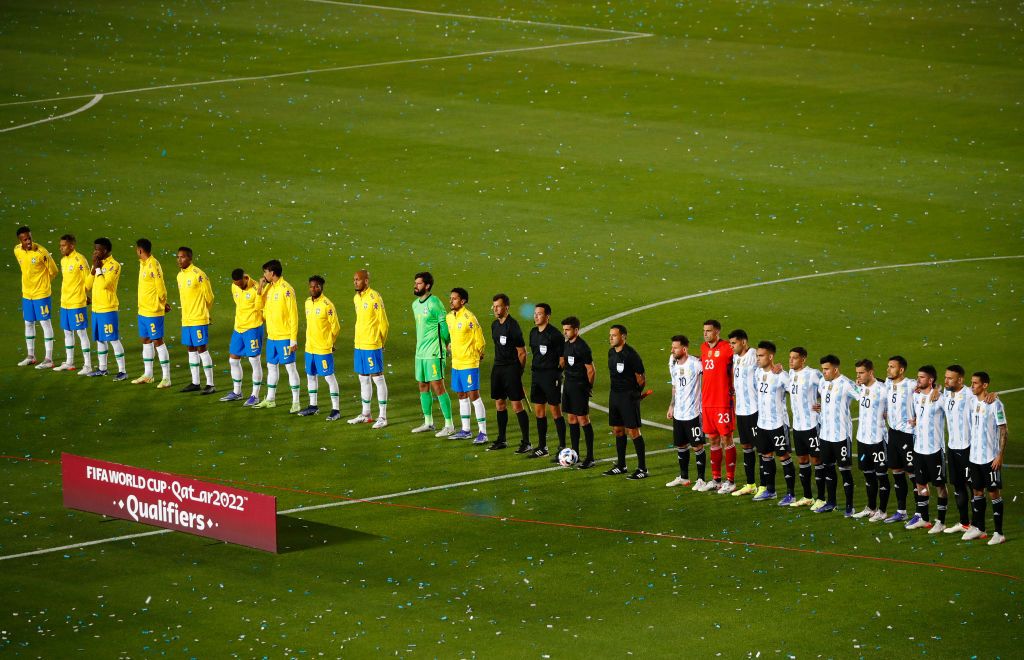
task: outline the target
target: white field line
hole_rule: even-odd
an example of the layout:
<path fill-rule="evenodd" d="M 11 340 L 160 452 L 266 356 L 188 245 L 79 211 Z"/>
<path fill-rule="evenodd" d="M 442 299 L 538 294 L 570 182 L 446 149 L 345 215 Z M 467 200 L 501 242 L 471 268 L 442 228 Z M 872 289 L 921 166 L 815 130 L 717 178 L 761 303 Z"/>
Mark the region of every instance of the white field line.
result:
<path fill-rule="evenodd" d="M 104 94 L 95 94 L 88 103 L 72 111 L 63 114 L 52 116 L 42 119 L 19 125 L 0 129 L 0 133 L 8 132 L 69 117 L 78 114 L 87 110 L 94 106 L 103 98 Z"/>

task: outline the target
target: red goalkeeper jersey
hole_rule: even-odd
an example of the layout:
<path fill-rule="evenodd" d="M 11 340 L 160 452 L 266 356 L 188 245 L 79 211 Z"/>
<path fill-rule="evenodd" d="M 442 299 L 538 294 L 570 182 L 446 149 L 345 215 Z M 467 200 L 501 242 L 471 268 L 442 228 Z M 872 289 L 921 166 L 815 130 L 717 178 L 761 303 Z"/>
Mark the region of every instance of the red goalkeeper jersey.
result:
<path fill-rule="evenodd" d="M 702 408 L 731 408 L 733 399 L 732 390 L 732 366 L 733 352 L 729 343 L 720 339 L 713 348 L 706 342 L 701 345 L 701 359 L 703 367 L 702 398 Z"/>

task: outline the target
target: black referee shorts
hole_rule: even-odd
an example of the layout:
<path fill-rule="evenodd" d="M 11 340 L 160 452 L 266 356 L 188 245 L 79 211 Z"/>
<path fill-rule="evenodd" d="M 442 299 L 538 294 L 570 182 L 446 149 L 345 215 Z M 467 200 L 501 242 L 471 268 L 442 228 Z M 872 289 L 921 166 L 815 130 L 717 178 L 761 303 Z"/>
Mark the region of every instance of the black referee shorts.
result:
<path fill-rule="evenodd" d="M 609 424 L 614 427 L 641 428 L 640 399 L 638 393 L 611 391 L 609 398 Z"/>
<path fill-rule="evenodd" d="M 567 381 L 564 384 L 562 396 L 562 412 L 576 416 L 589 416 L 589 383 L 579 383 Z"/>
<path fill-rule="evenodd" d="M 561 401 L 561 372 L 554 369 L 539 371 L 533 371 L 530 398 L 532 404 L 560 405 Z"/>
<path fill-rule="evenodd" d="M 510 365 L 496 365 L 492 367 L 491 376 L 491 399 L 496 400 L 502 400 L 521 401 L 526 397 L 522 381 L 522 367 L 516 363 Z"/>

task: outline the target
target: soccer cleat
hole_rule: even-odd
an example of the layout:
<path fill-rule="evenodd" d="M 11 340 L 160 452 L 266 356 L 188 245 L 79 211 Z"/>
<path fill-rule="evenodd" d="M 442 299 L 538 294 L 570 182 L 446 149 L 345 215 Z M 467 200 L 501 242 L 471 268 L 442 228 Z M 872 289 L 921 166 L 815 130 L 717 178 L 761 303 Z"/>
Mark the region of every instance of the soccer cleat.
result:
<path fill-rule="evenodd" d="M 388 421 L 386 417 L 378 417 L 378 419 L 373 423 L 371 428 L 375 429 L 379 429 L 384 428 L 388 426 Z"/>
<path fill-rule="evenodd" d="M 852 507 L 847 507 L 844 511 L 844 517 L 847 518 L 852 518 L 855 514 L 854 508 L 851 506 Z"/>
<path fill-rule="evenodd" d="M 341 415 L 340 410 L 335 409 L 330 412 L 330 413 L 325 420 L 329 422 L 341 420 Z"/>
<path fill-rule="evenodd" d="M 699 490 L 699 492 L 706 492 L 717 491 L 721 487 L 721 483 L 719 481 L 715 481 L 706 481 L 703 486 Z"/>
<path fill-rule="evenodd" d="M 851 516 L 852 518 L 859 519 L 867 517 L 870 517 L 875 514 L 875 511 L 867 507 Z"/>
<path fill-rule="evenodd" d="M 898 511 L 887 518 L 882 522 L 889 524 L 899 522 L 903 522 L 907 520 L 907 516 L 905 512 Z"/>
<path fill-rule="evenodd" d="M 153 382 L 153 377 L 144 375 L 136 378 L 131 381 L 132 384 L 149 384 Z"/>
<path fill-rule="evenodd" d="M 482 432 L 477 435 L 473 441 L 473 444 L 476 445 L 486 444 L 489 442 L 488 437 L 485 433 Z"/>
<path fill-rule="evenodd" d="M 923 518 L 920 514 L 915 513 L 909 520 L 904 527 L 909 530 L 922 528 L 929 529 L 932 527 L 931 523 Z"/>
<path fill-rule="evenodd" d="M 93 370 L 91 366 L 87 364 L 83 366 L 83 368 L 78 372 L 77 376 L 90 376 Z"/>
<path fill-rule="evenodd" d="M 113 378 L 114 379 L 112 380 L 117 382 L 127 380 L 128 376 L 126 372 L 117 372 Z"/>
<path fill-rule="evenodd" d="M 276 407 L 276 400 L 267 398 L 260 402 L 252 406 L 253 409 L 267 409 Z"/>
<path fill-rule="evenodd" d="M 796 501 L 796 497 L 793 495 L 788 493 L 778 502 L 777 506 L 788 506 L 786 507 L 792 506 Z"/>
<path fill-rule="evenodd" d="M 74 364 L 65 362 L 53 367 L 53 371 L 74 371 L 75 369 Z"/>
<path fill-rule="evenodd" d="M 592 458 L 587 458 L 577 465 L 577 469 L 583 470 L 591 468 L 595 465 L 595 460 Z"/>
<path fill-rule="evenodd" d="M 549 453 L 546 447 L 538 447 L 532 452 L 527 455 L 527 458 L 530 459 L 540 458 L 548 455 Z"/>
<path fill-rule="evenodd" d="M 454 426 L 446 426 L 436 433 L 435 432 L 435 437 L 440 438 L 446 438 L 455 433 Z"/>
<path fill-rule="evenodd" d="M 532 446 L 528 443 L 523 443 L 513 452 L 516 454 L 527 454 L 532 452 Z"/>
<path fill-rule="evenodd" d="M 886 511 L 878 510 L 871 515 L 868 519 L 869 522 L 874 523 L 881 522 L 885 520 L 887 516 Z"/>
<path fill-rule="evenodd" d="M 222 402 L 231 402 L 240 400 L 243 398 L 241 394 L 232 391 L 225 396 L 218 399 Z"/>
<path fill-rule="evenodd" d="M 649 476 L 647 470 L 638 468 L 631 474 L 627 476 L 627 479 L 632 480 L 640 480 L 645 479 Z"/>
<path fill-rule="evenodd" d="M 748 483 L 742 487 L 737 490 L 734 490 L 731 494 L 736 497 L 746 495 L 750 495 L 755 493 L 757 488 L 754 484 L 750 484 Z"/>
<path fill-rule="evenodd" d="M 300 416 L 310 416 L 318 414 L 319 410 L 318 406 L 312 406 L 312 405 L 304 408 L 296 413 Z"/>
<path fill-rule="evenodd" d="M 54 365 L 53 361 L 49 359 L 44 359 L 43 361 L 35 365 L 35 369 L 39 370 L 48 369 L 53 369 Z"/>
<path fill-rule="evenodd" d="M 812 505 L 815 501 L 809 498 L 803 497 L 790 504 L 791 507 L 800 507 Z"/>
<path fill-rule="evenodd" d="M 753 497 L 753 501 L 764 501 L 772 499 L 776 499 L 777 495 L 775 491 L 770 491 L 766 489 L 768 488 L 762 486 L 758 490 L 757 494 Z"/>
<path fill-rule="evenodd" d="M 813 513 L 819 514 L 820 513 L 828 513 L 833 511 L 837 508 L 835 504 L 824 502 L 820 506 L 811 509 Z"/>
<path fill-rule="evenodd" d="M 91 377 L 104 377 L 108 375 L 108 371 L 105 369 L 102 370 L 99 369 L 91 371 L 88 375 Z"/>
<path fill-rule="evenodd" d="M 961 523 L 957 523 L 947 527 L 943 530 L 945 534 L 954 534 L 958 533 L 962 534 L 968 530 L 969 526 L 966 526 Z"/>
<path fill-rule="evenodd" d="M 666 483 L 666 487 L 676 487 L 681 486 L 686 487 L 691 485 L 690 480 L 686 478 L 681 476 L 677 476 L 672 480 L 670 482 Z"/>
<path fill-rule="evenodd" d="M 812 502 L 811 502 L 809 506 L 812 510 L 820 507 L 825 504 L 825 500 L 815 498 Z"/>
<path fill-rule="evenodd" d="M 243 403 L 243 407 L 252 407 L 256 405 L 259 401 L 258 396 L 252 395 Z"/>
<path fill-rule="evenodd" d="M 469 439 L 473 437 L 470 431 L 461 429 L 447 436 L 451 440 L 464 440 Z"/>
<path fill-rule="evenodd" d="M 488 445 L 487 451 L 496 451 L 507 448 L 506 442 L 501 440 L 495 440 L 489 447 Z"/>
<path fill-rule="evenodd" d="M 629 474 L 628 468 L 625 466 L 620 467 L 618 466 L 613 466 L 612 468 L 602 473 L 603 476 L 614 476 L 625 475 Z"/>
<path fill-rule="evenodd" d="M 357 424 L 373 422 L 373 419 L 369 416 L 361 414 L 351 419 L 347 420 L 348 423 L 353 425 Z"/>
<path fill-rule="evenodd" d="M 20 367 L 32 365 L 36 363 L 36 360 L 34 356 L 28 356 L 21 361 L 16 364 Z"/>
<path fill-rule="evenodd" d="M 734 482 L 726 480 L 728 481 L 723 482 L 720 488 L 717 489 L 717 494 L 722 495 L 726 495 L 730 494 L 736 490 Z"/>
<path fill-rule="evenodd" d="M 987 534 L 983 531 L 976 527 L 972 525 L 968 529 L 962 536 L 962 540 L 967 540 L 982 539 L 987 538 Z"/>
<path fill-rule="evenodd" d="M 692 487 L 692 491 L 697 492 L 701 492 L 707 482 L 699 478 Z"/>
<path fill-rule="evenodd" d="M 172 384 L 170 379 L 162 379 L 158 385 L 157 384 L 157 389 L 166 389 L 171 388 Z"/>
<path fill-rule="evenodd" d="M 289 414 L 295 414 L 299 413 L 302 409 L 301 405 L 298 401 L 294 401 L 291 405 L 289 412 Z"/>
<path fill-rule="evenodd" d="M 190 383 L 180 390 L 180 392 L 185 393 L 196 392 L 202 389 L 200 385 L 195 383 Z"/>
<path fill-rule="evenodd" d="M 201 391 L 201 395 L 209 395 L 214 394 L 216 390 L 214 385 L 210 384 L 204 386 Z"/>
<path fill-rule="evenodd" d="M 942 533 L 946 528 L 945 524 L 940 521 L 936 521 L 932 526 L 927 533 L 930 534 L 935 534 Z"/>
<path fill-rule="evenodd" d="M 423 423 L 423 424 L 410 430 L 411 433 L 419 433 L 432 432 L 436 430 L 433 424 L 432 424 Z"/>
<path fill-rule="evenodd" d="M 992 546 L 1001 544 L 1006 542 L 1006 539 L 1004 535 L 996 531 L 986 545 Z"/>

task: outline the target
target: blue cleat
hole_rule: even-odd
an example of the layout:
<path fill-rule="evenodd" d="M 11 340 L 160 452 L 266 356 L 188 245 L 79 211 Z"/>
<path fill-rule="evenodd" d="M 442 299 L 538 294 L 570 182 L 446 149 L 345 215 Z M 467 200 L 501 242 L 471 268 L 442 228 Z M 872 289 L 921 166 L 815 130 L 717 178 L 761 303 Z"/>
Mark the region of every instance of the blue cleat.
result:
<path fill-rule="evenodd" d="M 476 437 L 473 442 L 474 445 L 486 444 L 489 442 L 488 437 L 485 433 L 481 432 Z"/>
<path fill-rule="evenodd" d="M 311 405 L 298 411 L 298 416 L 310 416 L 318 414 L 319 410 L 318 406 L 313 406 Z"/>
<path fill-rule="evenodd" d="M 103 377 L 108 375 L 107 369 L 102 370 L 97 369 L 97 370 L 93 371 L 88 375 L 91 377 Z"/>
<path fill-rule="evenodd" d="M 844 517 L 847 518 L 853 518 L 855 515 L 855 511 L 853 507 L 849 507 L 845 509 L 844 513 Z"/>
<path fill-rule="evenodd" d="M 464 440 L 469 439 L 473 437 L 470 431 L 460 430 L 446 437 L 451 440 Z"/>
<path fill-rule="evenodd" d="M 795 495 L 786 493 L 788 494 L 782 499 L 778 502 L 778 506 L 791 506 L 796 500 Z"/>
<path fill-rule="evenodd" d="M 907 520 L 907 516 L 905 512 L 897 511 L 897 512 L 888 517 L 883 522 L 888 524 L 906 521 Z"/>
<path fill-rule="evenodd" d="M 113 381 L 122 381 L 127 380 L 128 376 L 126 372 L 119 372 L 113 377 Z"/>
<path fill-rule="evenodd" d="M 816 508 L 812 509 L 812 513 L 828 513 L 833 511 L 837 508 L 836 504 L 827 502 Z"/>
<path fill-rule="evenodd" d="M 236 393 L 232 391 L 225 396 L 218 399 L 222 402 L 231 402 L 240 400 L 243 398 L 241 394 Z"/>
<path fill-rule="evenodd" d="M 258 397 L 254 396 L 251 396 L 243 403 L 243 407 L 251 407 L 256 405 L 259 401 Z"/>
<path fill-rule="evenodd" d="M 775 491 L 769 491 L 763 486 L 756 495 L 752 499 L 752 501 L 763 501 L 772 499 L 776 499 L 777 495 Z"/>

